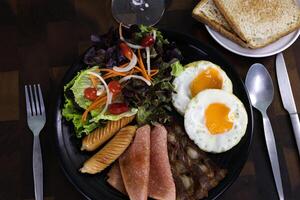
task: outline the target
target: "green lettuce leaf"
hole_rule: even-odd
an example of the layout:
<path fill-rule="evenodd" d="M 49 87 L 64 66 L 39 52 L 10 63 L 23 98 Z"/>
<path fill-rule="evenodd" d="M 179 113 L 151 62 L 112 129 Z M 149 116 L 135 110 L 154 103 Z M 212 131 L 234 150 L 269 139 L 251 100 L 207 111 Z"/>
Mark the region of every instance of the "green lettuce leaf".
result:
<path fill-rule="evenodd" d="M 71 121 L 73 123 L 76 135 L 76 137 L 80 138 L 85 135 L 90 133 L 91 132 L 100 125 L 98 124 L 100 123 L 92 123 L 86 122 L 88 123 L 83 124 L 81 120 L 82 113 L 76 109 L 76 107 L 72 99 L 66 98 L 65 97 L 65 102 L 64 107 L 62 111 L 62 115 L 64 116 L 67 121 Z"/>
<path fill-rule="evenodd" d="M 171 70 L 171 75 L 176 77 L 180 75 L 184 70 L 184 68 L 179 61 L 174 62 L 172 65 L 171 63 L 172 72 Z"/>
<path fill-rule="evenodd" d="M 118 115 L 109 114 L 109 113 L 102 114 L 98 111 L 92 111 L 91 114 L 93 117 L 90 121 L 93 122 L 98 122 L 100 120 L 105 120 L 116 121 L 124 117 L 128 117 L 134 115 L 138 112 L 138 109 L 134 108 L 132 108 L 132 109 L 126 112 L 122 113 Z"/>
<path fill-rule="evenodd" d="M 84 96 L 84 90 L 87 88 L 92 86 L 92 83 L 90 79 L 89 80 L 89 76 L 88 72 L 95 72 L 95 68 L 96 69 L 99 67 L 97 66 L 92 67 L 92 68 L 82 71 L 77 75 L 75 81 L 74 79 L 64 87 L 68 86 L 73 83 L 71 90 L 73 92 L 75 99 L 74 99 L 75 101 L 81 108 L 86 109 L 92 102 L 86 98 Z"/>
<path fill-rule="evenodd" d="M 73 85 L 76 79 L 79 77 L 80 73 L 79 71 L 75 77 L 74 75 L 74 78 L 64 86 L 64 91 L 66 91 L 66 90 L 71 88 Z"/>

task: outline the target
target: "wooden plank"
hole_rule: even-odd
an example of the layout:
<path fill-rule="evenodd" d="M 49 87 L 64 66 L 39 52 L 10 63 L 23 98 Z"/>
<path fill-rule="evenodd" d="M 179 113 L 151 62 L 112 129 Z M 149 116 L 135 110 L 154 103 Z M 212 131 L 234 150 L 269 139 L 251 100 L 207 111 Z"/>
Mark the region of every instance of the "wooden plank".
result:
<path fill-rule="evenodd" d="M 17 71 L 11 71 L 7 72 L 0 72 L 0 121 L 4 121 L 17 120 L 19 119 L 19 72 Z"/>

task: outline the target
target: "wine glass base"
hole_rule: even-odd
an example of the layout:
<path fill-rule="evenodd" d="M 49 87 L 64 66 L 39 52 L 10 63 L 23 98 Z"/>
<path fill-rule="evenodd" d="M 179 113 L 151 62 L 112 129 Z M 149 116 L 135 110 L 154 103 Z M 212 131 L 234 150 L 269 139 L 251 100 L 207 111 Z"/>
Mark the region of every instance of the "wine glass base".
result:
<path fill-rule="evenodd" d="M 163 15 L 165 8 L 165 4 L 164 0 L 112 0 L 112 14 L 116 21 L 123 24 L 128 27 L 129 26 L 133 24 L 139 24 L 137 25 L 143 24 L 148 26 L 152 26 L 159 22 L 159 21 Z"/>

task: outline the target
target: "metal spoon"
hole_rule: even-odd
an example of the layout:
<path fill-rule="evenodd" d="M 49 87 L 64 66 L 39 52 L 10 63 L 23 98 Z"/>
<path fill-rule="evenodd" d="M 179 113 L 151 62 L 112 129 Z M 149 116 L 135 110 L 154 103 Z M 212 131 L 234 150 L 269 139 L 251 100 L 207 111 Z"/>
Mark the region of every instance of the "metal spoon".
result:
<path fill-rule="evenodd" d="M 267 115 L 267 109 L 271 103 L 273 99 L 274 93 L 274 89 L 271 77 L 266 69 L 262 64 L 256 63 L 251 66 L 247 74 L 245 82 L 247 89 L 249 93 L 251 102 L 254 107 L 261 112 L 263 119 L 263 124 L 266 143 L 267 148 L 272 168 L 273 174 L 275 181 L 278 194 L 280 200 L 284 200 L 283 190 L 281 177 L 275 140 L 271 124 Z"/>

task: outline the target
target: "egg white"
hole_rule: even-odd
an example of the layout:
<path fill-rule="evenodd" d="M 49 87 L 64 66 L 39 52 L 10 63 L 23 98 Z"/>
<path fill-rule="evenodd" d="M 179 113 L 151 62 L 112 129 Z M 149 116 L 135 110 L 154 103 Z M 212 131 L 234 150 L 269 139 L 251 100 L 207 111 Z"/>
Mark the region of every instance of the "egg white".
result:
<path fill-rule="evenodd" d="M 227 151 L 233 147 L 238 144 L 241 139 L 245 134 L 248 122 L 248 118 L 247 113 L 242 102 L 234 95 L 225 91 L 217 89 L 207 89 L 197 94 L 189 103 L 184 116 L 184 123 L 185 129 L 191 140 L 193 140 L 198 147 L 204 151 L 209 152 L 215 153 L 219 153 Z M 205 124 L 205 111 L 208 106 L 213 103 L 221 103 L 226 105 L 230 109 L 229 116 L 233 121 L 233 127 L 228 131 L 223 133 L 217 134 L 211 134 Z"/>
<path fill-rule="evenodd" d="M 222 88 L 221 89 L 226 91 L 232 93 L 232 83 L 231 81 L 223 70 L 217 65 L 208 61 L 204 61 L 199 61 L 193 62 L 185 66 L 185 70 L 177 77 L 174 79 L 173 84 L 174 88 L 174 92 L 172 95 L 172 102 L 177 111 L 182 115 L 184 115 L 186 108 L 192 97 L 190 89 L 190 85 L 193 80 L 203 71 L 209 68 L 212 68 L 217 69 L 223 80 Z"/>

